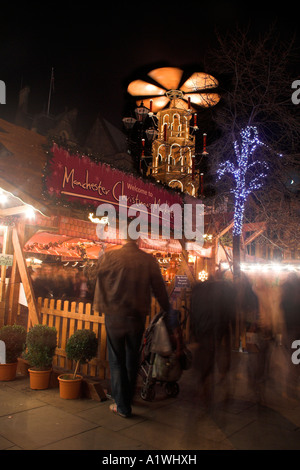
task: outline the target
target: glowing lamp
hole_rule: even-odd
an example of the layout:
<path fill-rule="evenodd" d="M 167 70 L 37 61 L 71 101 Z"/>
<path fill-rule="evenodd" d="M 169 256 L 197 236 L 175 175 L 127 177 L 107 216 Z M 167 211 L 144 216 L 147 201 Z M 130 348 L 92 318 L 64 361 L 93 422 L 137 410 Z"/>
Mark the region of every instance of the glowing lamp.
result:
<path fill-rule="evenodd" d="M 198 273 L 198 279 L 202 282 L 206 281 L 208 278 L 208 273 L 204 270 L 202 270 L 202 271 Z"/>
<path fill-rule="evenodd" d="M 25 216 L 26 218 L 31 220 L 35 218 L 35 212 L 33 208 L 29 206 L 30 207 L 26 208 Z"/>

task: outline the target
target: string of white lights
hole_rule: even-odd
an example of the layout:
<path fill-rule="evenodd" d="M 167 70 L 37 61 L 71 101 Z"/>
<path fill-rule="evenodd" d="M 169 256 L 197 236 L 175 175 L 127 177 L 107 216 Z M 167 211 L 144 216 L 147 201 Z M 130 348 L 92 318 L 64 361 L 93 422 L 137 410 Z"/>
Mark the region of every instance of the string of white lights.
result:
<path fill-rule="evenodd" d="M 277 273 L 284 272 L 300 272 L 300 264 L 270 263 L 248 262 L 250 263 L 241 263 L 240 267 L 241 271 L 246 272 L 258 272 L 262 273 L 273 272 Z M 221 262 L 221 269 L 226 270 L 230 268 L 229 263 Z"/>

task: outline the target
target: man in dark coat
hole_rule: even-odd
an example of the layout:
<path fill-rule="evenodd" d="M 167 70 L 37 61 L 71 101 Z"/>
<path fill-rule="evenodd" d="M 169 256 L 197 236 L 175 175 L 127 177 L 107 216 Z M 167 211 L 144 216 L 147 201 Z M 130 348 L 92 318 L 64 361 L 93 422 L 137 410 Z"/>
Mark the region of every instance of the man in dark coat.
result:
<path fill-rule="evenodd" d="M 165 312 L 169 312 L 169 300 L 164 281 L 162 277 L 158 263 L 153 256 L 139 249 L 136 241 L 128 241 L 122 248 L 108 252 L 100 259 L 94 299 L 94 309 L 105 314 L 105 323 L 107 334 L 108 350 L 111 378 L 112 395 L 116 403 L 109 407 L 114 412 L 124 417 L 131 416 L 131 407 L 139 366 L 139 351 L 144 330 L 146 317 L 150 310 L 152 292 L 158 301 L 161 307 Z"/>
<path fill-rule="evenodd" d="M 198 368 L 202 397 L 206 406 L 211 406 L 213 403 L 214 373 L 217 365 L 222 380 L 224 380 L 229 372 L 231 363 L 231 335 L 235 317 L 235 311 L 236 293 L 232 282 L 220 279 L 216 280 L 212 278 L 202 283 L 201 281 L 193 286 L 191 300 L 191 331 L 193 332 L 198 347 L 195 353 L 195 361 Z"/>

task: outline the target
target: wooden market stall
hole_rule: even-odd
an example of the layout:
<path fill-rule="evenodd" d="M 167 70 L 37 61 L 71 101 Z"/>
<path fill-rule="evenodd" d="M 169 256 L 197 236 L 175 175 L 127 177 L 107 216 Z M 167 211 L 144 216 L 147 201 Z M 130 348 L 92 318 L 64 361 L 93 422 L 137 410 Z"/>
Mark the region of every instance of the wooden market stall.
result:
<path fill-rule="evenodd" d="M 2 242 L 0 318 L 0 326 L 17 322 L 20 309 L 20 294 L 22 290 L 28 312 L 27 328 L 38 323 L 44 323 L 57 328 L 59 338 L 54 364 L 65 369 L 70 367 L 66 358 L 65 347 L 68 337 L 77 329 L 84 328 L 93 329 L 99 339 L 99 351 L 96 359 L 85 366 L 84 373 L 94 377 L 106 378 L 108 366 L 106 355 L 106 337 L 102 312 L 94 312 L 91 302 L 70 301 L 60 298 L 36 298 L 27 260 L 35 257 L 40 260 L 52 258 L 63 262 L 96 263 L 100 254 L 106 249 L 120 246 L 123 242 L 117 231 L 112 238 L 106 237 L 104 243 L 97 231 L 97 208 L 100 203 L 107 203 L 117 206 L 118 197 L 126 195 L 131 203 L 145 203 L 147 208 L 154 203 L 182 203 L 181 195 L 175 191 L 123 172 L 77 152 L 71 152 L 52 143 L 50 148 L 47 138 L 0 119 L 0 187 L 2 196 L 0 209 Z M 151 240 L 146 232 L 140 241 L 140 247 L 163 259 L 177 257 L 176 275 L 169 276 L 167 283 L 170 294 L 176 289 L 176 283 L 181 276 L 187 278 L 190 286 L 196 281 L 195 269 L 188 256 L 204 256 L 200 253 L 188 252 L 180 240 Z M 187 296 L 177 295 L 175 299 L 176 306 L 182 307 L 182 302 L 187 302 Z M 152 316 L 158 307 L 153 299 Z M 211 257 L 211 249 L 203 254 Z M 179 293 L 186 293 L 185 284 Z"/>

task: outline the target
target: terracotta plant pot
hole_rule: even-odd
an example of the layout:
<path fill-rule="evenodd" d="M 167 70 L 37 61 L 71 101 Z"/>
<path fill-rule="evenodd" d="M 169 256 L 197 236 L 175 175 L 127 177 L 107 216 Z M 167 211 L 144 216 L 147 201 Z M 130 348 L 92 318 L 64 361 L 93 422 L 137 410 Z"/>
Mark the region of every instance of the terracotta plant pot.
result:
<path fill-rule="evenodd" d="M 15 379 L 16 375 L 17 367 L 18 363 L 17 362 L 15 363 L 10 363 L 0 364 L 0 381 L 10 381 Z"/>
<path fill-rule="evenodd" d="M 43 390 L 48 388 L 49 386 L 50 377 L 52 370 L 53 369 L 45 370 L 37 370 L 31 369 L 29 368 L 28 370 L 30 378 L 30 388 L 36 390 Z"/>
<path fill-rule="evenodd" d="M 81 388 L 82 376 L 78 375 L 73 379 L 73 374 L 65 374 L 58 376 L 60 395 L 61 398 L 66 399 L 76 399 L 80 397 Z"/>

